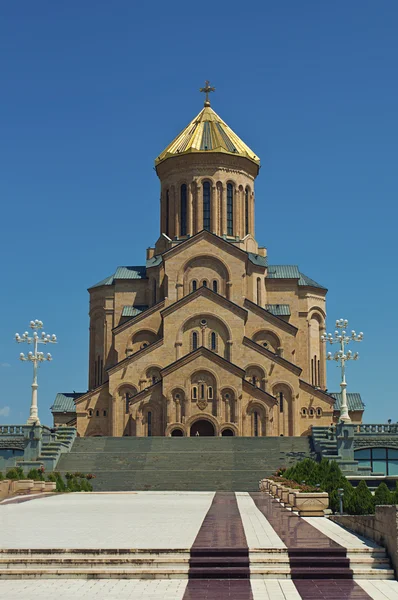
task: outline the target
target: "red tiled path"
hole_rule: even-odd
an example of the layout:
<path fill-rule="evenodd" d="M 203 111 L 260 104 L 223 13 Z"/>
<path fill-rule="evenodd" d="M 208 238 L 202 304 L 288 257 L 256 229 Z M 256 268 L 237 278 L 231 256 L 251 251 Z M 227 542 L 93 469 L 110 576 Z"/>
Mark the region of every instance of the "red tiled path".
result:
<path fill-rule="evenodd" d="M 346 556 L 346 549 L 312 526 L 300 517 L 285 508 L 268 494 L 259 492 L 250 494 L 257 507 L 265 516 L 287 547 L 290 561 L 292 579 L 303 600 L 370 600 L 370 596 L 357 584 L 352 579 L 352 572 L 349 568 L 349 560 Z"/>
<path fill-rule="evenodd" d="M 189 581 L 182 600 L 220 600 L 224 599 L 233 600 L 253 600 L 250 582 L 249 553 L 243 526 L 235 495 L 229 492 L 217 492 L 191 549 Z"/>

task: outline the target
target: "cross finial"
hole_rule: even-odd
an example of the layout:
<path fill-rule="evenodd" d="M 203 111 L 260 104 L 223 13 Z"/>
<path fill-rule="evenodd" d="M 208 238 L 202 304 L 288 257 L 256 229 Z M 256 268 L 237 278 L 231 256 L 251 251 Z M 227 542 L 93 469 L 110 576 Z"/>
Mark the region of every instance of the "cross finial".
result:
<path fill-rule="evenodd" d="M 210 87 L 210 83 L 207 79 L 205 82 L 205 87 L 201 88 L 200 87 L 200 92 L 202 92 L 206 94 L 206 96 L 204 104 L 205 107 L 210 106 L 209 95 L 209 93 L 214 92 L 216 88 L 211 86 Z"/>

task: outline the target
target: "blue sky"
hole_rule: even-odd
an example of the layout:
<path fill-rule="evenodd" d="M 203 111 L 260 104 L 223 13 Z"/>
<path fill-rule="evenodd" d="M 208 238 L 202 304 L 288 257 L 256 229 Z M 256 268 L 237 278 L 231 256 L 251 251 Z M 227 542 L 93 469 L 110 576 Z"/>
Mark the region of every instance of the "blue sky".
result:
<path fill-rule="evenodd" d="M 337 0 L 328 3 L 311 0 L 251 3 L 218 1 L 207 4 L 89 0 L 64 2 L 20 0 L 0 3 L 0 193 L 1 205 L 0 238 L 2 262 L 0 361 L 0 423 L 22 423 L 27 418 L 30 401 L 31 367 L 17 360 L 21 348 L 12 340 L 16 331 L 23 332 L 32 318 L 43 319 L 46 332 L 58 334 L 59 344 L 51 349 L 55 360 L 43 366 L 39 375 L 39 401 L 41 421 L 50 423 L 49 407 L 58 391 L 87 390 L 88 287 L 112 273 L 119 264 L 144 264 L 145 250 L 158 236 L 159 185 L 153 166 L 154 158 L 201 109 L 203 99 L 197 90 L 207 78 L 217 89 L 211 105 L 261 158 L 263 164 L 256 185 L 256 237 L 268 250 L 271 264 L 298 264 L 303 272 L 328 287 L 328 329 L 333 331 L 335 318 L 348 317 L 350 327 L 365 333 L 359 362 L 348 365 L 348 391 L 360 391 L 367 406 L 365 416 L 367 422 L 398 421 L 396 405 L 397 261 L 396 240 L 398 171 L 397 166 L 398 115 L 397 111 L 398 5 L 395 1 Z M 328 366 L 328 389 L 338 390 L 338 369 Z"/>

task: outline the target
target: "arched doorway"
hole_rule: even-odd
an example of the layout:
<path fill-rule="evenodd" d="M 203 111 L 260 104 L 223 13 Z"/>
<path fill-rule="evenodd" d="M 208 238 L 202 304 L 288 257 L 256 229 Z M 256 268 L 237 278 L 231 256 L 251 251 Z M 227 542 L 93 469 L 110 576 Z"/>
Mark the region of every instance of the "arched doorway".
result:
<path fill-rule="evenodd" d="M 215 436 L 215 432 L 213 424 L 209 420 L 201 419 L 194 422 L 191 427 L 190 432 L 191 437 L 196 436 Z"/>
<path fill-rule="evenodd" d="M 223 436 L 233 436 L 235 435 L 232 429 L 228 428 L 227 428 L 223 430 L 221 434 Z"/>
<path fill-rule="evenodd" d="M 177 429 L 172 430 L 171 435 L 171 437 L 183 437 L 183 432 L 182 430 L 177 428 Z"/>

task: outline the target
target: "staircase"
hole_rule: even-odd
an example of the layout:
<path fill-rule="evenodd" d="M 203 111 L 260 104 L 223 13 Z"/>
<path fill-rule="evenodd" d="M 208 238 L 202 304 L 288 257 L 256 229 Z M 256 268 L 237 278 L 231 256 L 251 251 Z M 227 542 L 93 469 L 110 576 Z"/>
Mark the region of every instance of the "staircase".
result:
<path fill-rule="evenodd" d="M 316 426 L 312 426 L 312 439 L 315 452 L 319 455 L 319 458 L 325 458 L 331 461 L 333 460 L 337 462 L 345 476 L 350 475 L 368 475 L 371 471 L 369 467 L 358 467 L 358 461 L 352 460 L 344 460 L 338 453 L 335 428 Z"/>
<path fill-rule="evenodd" d="M 312 456 L 309 437 L 265 437 L 257 438 L 235 437 L 188 437 L 184 438 L 162 437 L 143 438 L 125 437 L 88 437 L 75 439 L 70 452 L 61 455 L 56 469 L 63 474 L 77 471 L 94 474 L 93 485 L 95 491 L 165 490 L 216 491 L 257 491 L 259 480 L 270 475 L 281 466 L 291 466 L 303 458 Z"/>

